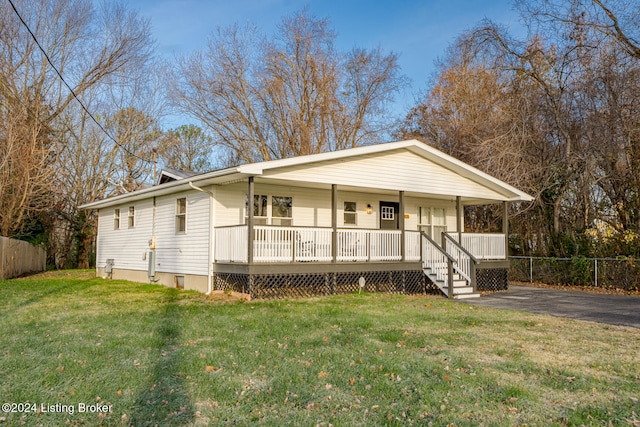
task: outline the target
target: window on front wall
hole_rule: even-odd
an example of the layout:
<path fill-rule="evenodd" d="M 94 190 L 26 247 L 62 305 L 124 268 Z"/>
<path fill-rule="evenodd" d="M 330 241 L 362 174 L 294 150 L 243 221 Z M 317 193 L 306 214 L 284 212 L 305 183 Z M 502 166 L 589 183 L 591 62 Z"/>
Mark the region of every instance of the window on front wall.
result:
<path fill-rule="evenodd" d="M 130 206 L 128 209 L 128 228 L 134 228 L 135 224 L 135 208 L 134 206 Z"/>
<path fill-rule="evenodd" d="M 442 232 L 447 231 L 446 222 L 446 212 L 445 208 L 419 207 L 419 229 L 424 232 L 437 242 L 441 244 L 442 242 Z"/>
<path fill-rule="evenodd" d="M 357 217 L 356 202 L 351 202 L 345 201 L 343 209 L 344 213 L 343 214 L 343 219 L 344 225 L 356 225 L 357 221 Z"/>
<path fill-rule="evenodd" d="M 292 197 L 288 196 L 280 196 L 254 195 L 253 211 L 254 215 L 254 225 L 265 225 L 269 224 L 274 225 L 288 226 L 292 225 Z M 245 197 L 245 222 L 247 219 L 247 214 L 248 205 L 247 203 L 248 197 Z"/>
<path fill-rule="evenodd" d="M 288 226 L 292 225 L 292 197 L 286 196 L 272 196 L 272 225 Z"/>
<path fill-rule="evenodd" d="M 118 230 L 120 227 L 120 209 L 118 208 L 114 210 L 114 230 Z"/>
<path fill-rule="evenodd" d="M 267 209 L 268 203 L 268 195 L 254 195 L 253 209 L 254 219 L 254 224 L 259 225 L 267 225 L 268 213 Z M 248 214 L 248 195 L 245 198 L 245 222 Z"/>
<path fill-rule="evenodd" d="M 254 220 L 255 224 L 262 225 L 267 224 L 268 211 L 267 210 L 267 205 L 268 195 L 254 195 Z"/>
<path fill-rule="evenodd" d="M 186 233 L 186 215 L 187 207 L 186 198 L 178 198 L 176 201 L 175 229 L 176 233 Z"/>
<path fill-rule="evenodd" d="M 395 211 L 393 206 L 382 206 L 381 209 L 381 219 L 383 220 L 392 221 L 395 219 L 394 215 Z"/>

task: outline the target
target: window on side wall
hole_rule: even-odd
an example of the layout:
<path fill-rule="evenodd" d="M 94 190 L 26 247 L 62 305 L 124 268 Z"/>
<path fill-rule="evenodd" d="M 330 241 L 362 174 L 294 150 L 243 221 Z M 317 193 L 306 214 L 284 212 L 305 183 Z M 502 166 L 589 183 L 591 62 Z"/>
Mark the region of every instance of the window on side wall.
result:
<path fill-rule="evenodd" d="M 178 198 L 176 201 L 175 229 L 176 234 L 182 233 L 186 233 L 186 217 L 187 207 L 186 198 Z"/>
<path fill-rule="evenodd" d="M 135 208 L 134 206 L 130 206 L 128 209 L 128 228 L 134 228 L 135 224 Z"/>
<path fill-rule="evenodd" d="M 272 225 L 288 226 L 292 226 L 292 197 L 286 196 L 272 196 Z"/>
<path fill-rule="evenodd" d="M 118 230 L 120 227 L 120 209 L 118 208 L 114 210 L 114 230 Z"/>
<path fill-rule="evenodd" d="M 357 217 L 356 202 L 345 201 L 344 206 L 343 221 L 344 225 L 357 225 Z"/>

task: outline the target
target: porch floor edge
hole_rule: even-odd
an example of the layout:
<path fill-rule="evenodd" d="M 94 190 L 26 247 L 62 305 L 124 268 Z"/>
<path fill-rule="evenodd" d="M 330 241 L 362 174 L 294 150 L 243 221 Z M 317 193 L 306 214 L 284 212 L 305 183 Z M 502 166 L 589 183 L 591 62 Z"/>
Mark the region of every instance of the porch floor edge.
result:
<path fill-rule="evenodd" d="M 406 262 L 351 262 L 329 263 L 306 263 L 302 262 L 294 263 L 255 263 L 251 264 L 243 263 L 213 263 L 213 273 L 252 274 L 302 274 L 325 273 L 331 272 L 336 273 L 362 272 L 399 271 L 422 270 L 421 262 L 417 261 L 408 261 Z"/>

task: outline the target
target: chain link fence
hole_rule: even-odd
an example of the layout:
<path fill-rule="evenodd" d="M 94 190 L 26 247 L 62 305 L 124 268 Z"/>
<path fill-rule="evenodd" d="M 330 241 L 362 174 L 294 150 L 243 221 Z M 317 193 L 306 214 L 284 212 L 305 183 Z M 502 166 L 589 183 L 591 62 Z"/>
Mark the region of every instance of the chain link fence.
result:
<path fill-rule="evenodd" d="M 640 289 L 640 263 L 635 258 L 586 258 L 582 257 L 562 258 L 532 257 L 512 256 L 510 260 L 509 280 L 524 282 L 537 282 L 549 284 L 590 286 L 608 288 L 616 288 L 629 291 Z"/>

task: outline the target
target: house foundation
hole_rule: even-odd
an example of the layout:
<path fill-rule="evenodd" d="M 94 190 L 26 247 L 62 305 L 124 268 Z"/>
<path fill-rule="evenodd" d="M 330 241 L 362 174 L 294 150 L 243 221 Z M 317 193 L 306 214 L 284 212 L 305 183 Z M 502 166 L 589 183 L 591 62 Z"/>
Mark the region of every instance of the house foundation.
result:
<path fill-rule="evenodd" d="M 193 290 L 204 293 L 207 293 L 207 276 L 166 272 L 156 272 L 153 281 L 148 276 L 147 271 L 113 268 L 110 274 L 106 272 L 104 267 L 98 267 L 96 270 L 96 277 L 109 278 L 116 280 L 126 280 L 134 282 L 159 284 L 167 287 L 178 288 L 186 290 Z"/>

